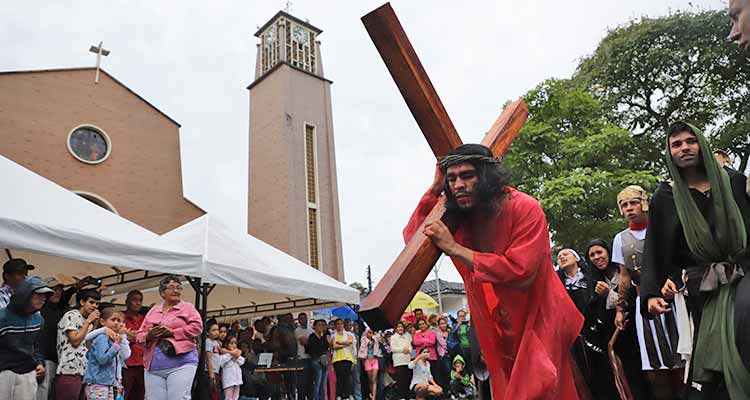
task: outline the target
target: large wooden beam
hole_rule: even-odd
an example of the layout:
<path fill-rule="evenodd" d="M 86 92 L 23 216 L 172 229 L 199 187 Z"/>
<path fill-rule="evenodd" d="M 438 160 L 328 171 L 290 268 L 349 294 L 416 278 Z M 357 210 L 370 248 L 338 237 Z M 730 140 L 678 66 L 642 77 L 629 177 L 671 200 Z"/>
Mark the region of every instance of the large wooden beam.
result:
<path fill-rule="evenodd" d="M 363 23 L 409 108 L 413 116 L 428 142 L 434 153 L 438 157 L 446 155 L 449 150 L 461 144 L 461 140 L 440 99 L 390 4 L 387 3 L 362 17 Z"/>
<path fill-rule="evenodd" d="M 372 293 L 363 300 L 359 313 L 371 328 L 378 330 L 391 328 L 395 325 L 440 256 L 441 252 L 422 232 L 421 226 L 380 281 Z M 503 155 L 519 132 L 528 115 L 528 110 L 523 100 L 517 100 L 506 107 L 481 142 L 492 149 L 494 155 L 499 156 Z M 440 201 L 426 218 L 425 223 L 441 219 L 454 230 L 457 224 L 445 215 L 444 197 Z"/>

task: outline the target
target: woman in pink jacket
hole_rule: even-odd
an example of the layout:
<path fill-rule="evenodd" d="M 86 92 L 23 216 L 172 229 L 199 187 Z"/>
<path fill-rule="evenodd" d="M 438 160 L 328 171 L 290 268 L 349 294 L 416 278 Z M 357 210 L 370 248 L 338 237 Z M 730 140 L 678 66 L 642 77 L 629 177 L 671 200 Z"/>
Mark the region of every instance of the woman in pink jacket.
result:
<path fill-rule="evenodd" d="M 412 340 L 413 347 L 416 349 L 416 354 L 421 354 L 423 349 L 429 349 L 429 354 L 428 361 L 430 365 L 431 372 L 433 376 L 437 376 L 438 371 L 437 364 L 438 357 L 437 348 L 437 337 L 434 329 L 429 329 L 428 323 L 424 320 L 419 320 L 417 323 L 418 330 L 414 334 Z"/>
<path fill-rule="evenodd" d="M 159 292 L 163 300 L 162 304 L 152 307 L 146 316 L 141 327 L 136 336 L 137 342 L 144 345 L 144 371 L 146 398 L 150 400 L 171 400 L 176 399 L 187 400 L 191 399 L 191 389 L 198 362 L 198 354 L 195 341 L 202 333 L 202 318 L 192 303 L 181 302 L 182 285 L 178 277 L 170 274 L 160 281 Z"/>
<path fill-rule="evenodd" d="M 358 354 L 358 358 L 364 360 L 364 368 L 367 373 L 371 389 L 370 392 L 370 396 L 372 400 L 376 399 L 377 382 L 377 378 L 379 366 L 379 362 L 378 358 L 382 356 L 382 353 L 377 338 L 371 329 L 367 328 L 361 340 L 361 343 Z"/>

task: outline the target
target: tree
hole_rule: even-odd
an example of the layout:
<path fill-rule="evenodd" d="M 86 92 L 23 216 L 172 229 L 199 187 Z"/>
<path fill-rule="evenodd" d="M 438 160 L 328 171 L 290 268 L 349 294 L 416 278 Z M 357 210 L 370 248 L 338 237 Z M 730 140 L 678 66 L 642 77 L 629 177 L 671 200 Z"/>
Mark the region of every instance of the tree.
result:
<path fill-rule="evenodd" d="M 353 282 L 349 284 L 349 287 L 353 288 L 359 291 L 360 292 L 360 296 L 365 296 L 368 294 L 368 290 L 365 286 L 358 282 Z"/>
<path fill-rule="evenodd" d="M 539 200 L 546 213 L 553 240 L 558 246 L 582 249 L 591 238 L 610 239 L 626 225 L 617 211 L 616 195 L 624 186 L 638 183 L 648 190 L 654 190 L 658 176 L 634 150 L 634 140 L 630 132 L 609 122 L 601 101 L 573 81 L 552 79 L 543 82 L 523 96 L 529 107 L 529 118 L 503 160 L 514 174 L 513 185 Z"/>
<path fill-rule="evenodd" d="M 660 18 L 643 18 L 612 30 L 600 43 L 594 54 L 582 61 L 574 78 L 590 90 L 602 103 L 612 121 L 635 133 L 639 156 L 644 157 L 651 167 L 663 170 L 662 156 L 665 130 L 674 120 L 683 119 L 704 128 L 715 147 L 724 148 L 739 158 L 741 171 L 746 169 L 750 155 L 750 138 L 747 131 L 750 126 L 750 66 L 744 53 L 726 39 L 730 26 L 725 11 L 679 12 Z"/>

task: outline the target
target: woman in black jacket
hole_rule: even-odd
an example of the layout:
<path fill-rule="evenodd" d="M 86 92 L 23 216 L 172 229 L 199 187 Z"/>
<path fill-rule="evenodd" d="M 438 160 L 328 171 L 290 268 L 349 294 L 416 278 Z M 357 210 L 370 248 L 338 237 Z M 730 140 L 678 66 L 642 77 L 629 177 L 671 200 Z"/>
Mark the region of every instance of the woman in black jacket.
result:
<path fill-rule="evenodd" d="M 589 301 L 585 309 L 585 318 L 583 335 L 587 367 L 583 370 L 587 371 L 589 387 L 595 399 L 614 399 L 619 398 L 607 352 L 607 345 L 615 330 L 614 322 L 618 297 L 617 291 L 619 280 L 619 266 L 611 261 L 609 244 L 605 241 L 600 239 L 595 239 L 589 242 L 586 253 L 586 259 L 588 266 L 585 271 L 591 289 Z"/>

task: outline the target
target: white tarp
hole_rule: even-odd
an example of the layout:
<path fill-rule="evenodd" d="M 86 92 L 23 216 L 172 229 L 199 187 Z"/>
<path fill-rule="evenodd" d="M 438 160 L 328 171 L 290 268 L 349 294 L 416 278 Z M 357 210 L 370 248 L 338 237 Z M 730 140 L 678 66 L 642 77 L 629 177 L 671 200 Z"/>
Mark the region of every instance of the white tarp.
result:
<path fill-rule="evenodd" d="M 264 242 L 247 234 L 234 232 L 216 218 L 207 214 L 163 235 L 164 239 L 169 239 L 191 251 L 203 253 L 204 263 L 202 278 L 204 282 L 218 284 L 208 297 L 209 310 L 276 303 L 304 299 L 314 299 L 332 302 L 355 304 L 359 304 L 359 292 Z"/>
<path fill-rule="evenodd" d="M 12 249 L 14 257 L 32 252 L 69 259 L 65 260 L 41 256 L 50 264 L 40 265 L 32 274 L 51 276 L 58 272 L 80 277 L 91 274 L 96 267 L 89 263 L 96 263 L 110 266 L 127 267 L 159 272 L 197 276 L 200 272 L 202 257 L 199 252 L 193 252 L 109 211 L 98 206 L 62 187 L 0 155 L 0 174 L 2 184 L 5 189 L 0 199 L 0 247 Z M 101 270 L 98 275 L 104 275 L 113 271 Z"/>
<path fill-rule="evenodd" d="M 133 269 L 199 277 L 205 282 L 217 285 L 208 298 L 209 311 L 245 306 L 257 306 L 252 314 L 271 313 L 283 307 L 294 310 L 320 308 L 318 303 L 359 303 L 359 292 L 275 248 L 249 235 L 232 231 L 208 214 L 160 236 L 104 209 L 0 155 L 0 173 L 4 187 L 18 189 L 0 196 L 0 248 L 10 248 L 14 257 L 24 258 L 38 268 L 31 273 L 44 277 L 64 275 L 79 278 L 90 275 L 97 277 L 109 276 L 104 293 L 112 301 L 121 302 L 123 294 L 132 289 L 154 288 L 160 277 L 147 278 Z M 160 301 L 154 290 L 145 290 L 144 305 Z M 118 283 L 122 272 L 139 278 L 129 283 Z M 182 300 L 193 301 L 194 293 L 187 286 Z"/>

